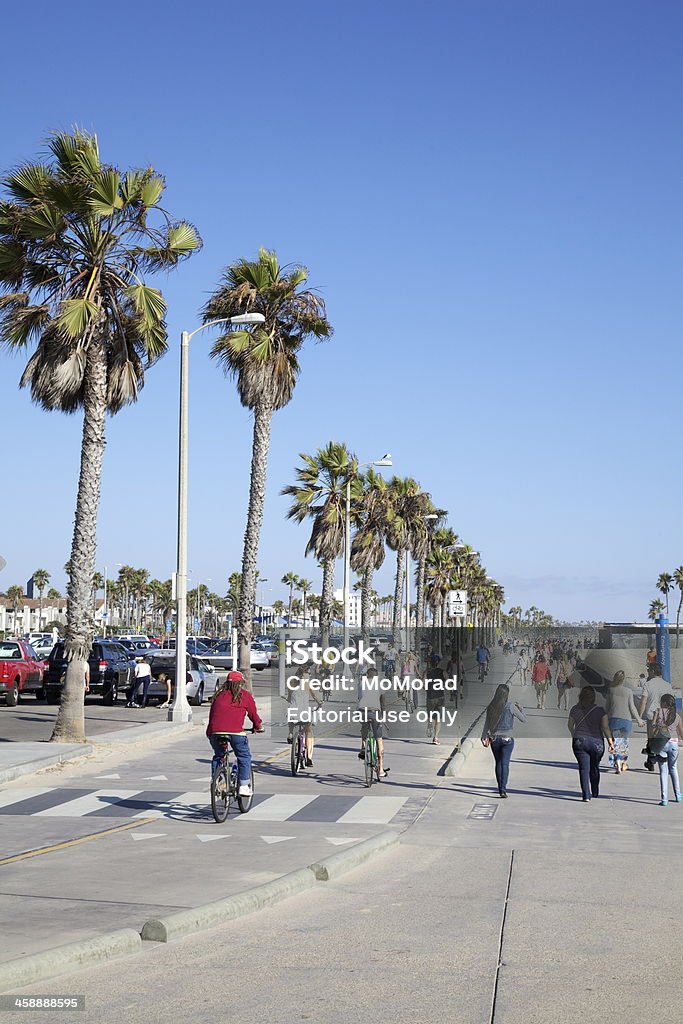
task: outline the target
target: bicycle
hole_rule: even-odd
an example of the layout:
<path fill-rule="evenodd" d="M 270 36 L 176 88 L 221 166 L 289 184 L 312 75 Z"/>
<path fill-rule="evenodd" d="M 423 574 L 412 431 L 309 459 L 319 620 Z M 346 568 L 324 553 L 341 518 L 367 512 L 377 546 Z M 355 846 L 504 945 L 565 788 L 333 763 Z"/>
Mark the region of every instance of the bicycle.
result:
<path fill-rule="evenodd" d="M 298 772 L 306 767 L 305 723 L 299 721 L 297 730 L 292 739 L 290 758 L 291 758 L 291 771 L 293 776 L 296 776 Z"/>
<path fill-rule="evenodd" d="M 236 759 L 231 762 L 230 757 L 230 746 L 226 735 L 220 763 L 213 773 L 211 783 L 211 803 L 213 816 L 217 823 L 223 823 L 228 817 L 231 801 L 236 802 L 241 814 L 248 812 L 252 805 L 254 790 L 254 777 L 253 766 L 251 772 L 251 796 L 239 796 L 238 764 Z"/>
<path fill-rule="evenodd" d="M 366 739 L 364 763 L 365 765 L 365 780 L 366 788 L 371 788 L 375 774 L 378 782 L 380 778 L 379 757 L 378 753 L 377 742 L 371 724 L 368 724 L 368 734 Z"/>

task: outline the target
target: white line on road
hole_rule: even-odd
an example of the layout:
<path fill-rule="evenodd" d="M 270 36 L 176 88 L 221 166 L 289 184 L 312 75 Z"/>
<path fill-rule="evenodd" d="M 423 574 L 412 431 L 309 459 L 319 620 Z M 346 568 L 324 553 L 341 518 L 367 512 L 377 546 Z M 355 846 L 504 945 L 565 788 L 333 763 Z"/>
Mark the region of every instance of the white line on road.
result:
<path fill-rule="evenodd" d="M 363 797 L 347 812 L 336 821 L 341 824 L 350 823 L 387 824 L 402 807 L 406 801 L 407 797 Z"/>
<path fill-rule="evenodd" d="M 254 807 L 246 814 L 234 820 L 242 820 L 283 821 L 316 799 L 317 794 L 311 795 L 283 794 L 270 797 Z"/>
<path fill-rule="evenodd" d="M 196 812 L 202 810 L 210 801 L 210 796 L 207 791 L 188 791 L 177 796 L 166 802 L 156 802 L 148 809 L 132 815 L 133 818 L 151 818 L 174 817 L 180 812 Z"/>
<path fill-rule="evenodd" d="M 135 797 L 142 790 L 119 790 L 103 789 L 44 810 L 36 812 L 35 817 L 40 816 L 69 817 L 86 815 L 91 812 L 105 809 L 109 805 L 115 804 L 122 800 Z"/>
<path fill-rule="evenodd" d="M 44 787 L 42 788 L 34 788 L 1 792 L 0 795 L 0 807 L 4 807 L 27 800 L 32 799 L 36 797 L 52 791 L 55 787 Z"/>

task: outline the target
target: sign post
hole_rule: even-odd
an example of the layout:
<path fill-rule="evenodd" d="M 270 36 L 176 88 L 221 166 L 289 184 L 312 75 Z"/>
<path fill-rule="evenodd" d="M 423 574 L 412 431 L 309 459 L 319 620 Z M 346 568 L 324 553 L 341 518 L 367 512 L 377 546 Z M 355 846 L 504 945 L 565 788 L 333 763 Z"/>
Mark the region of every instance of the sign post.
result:
<path fill-rule="evenodd" d="M 656 645 L 657 659 L 662 671 L 662 678 L 671 684 L 670 655 L 670 641 L 668 625 L 668 620 L 663 613 L 656 618 Z"/>

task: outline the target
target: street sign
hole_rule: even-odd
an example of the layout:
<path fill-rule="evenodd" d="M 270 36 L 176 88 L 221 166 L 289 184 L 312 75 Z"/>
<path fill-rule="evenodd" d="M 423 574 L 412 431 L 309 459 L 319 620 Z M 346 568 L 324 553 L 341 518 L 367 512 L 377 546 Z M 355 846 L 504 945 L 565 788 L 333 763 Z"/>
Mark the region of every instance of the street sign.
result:
<path fill-rule="evenodd" d="M 172 620 L 170 619 L 166 619 L 165 622 L 165 630 L 167 634 L 172 632 Z"/>
<path fill-rule="evenodd" d="M 448 611 L 449 617 L 453 618 L 457 616 L 466 616 L 467 612 L 467 590 L 450 590 L 448 596 Z"/>
<path fill-rule="evenodd" d="M 200 627 L 200 621 L 198 618 L 194 618 L 193 623 L 195 632 L 198 632 Z"/>
<path fill-rule="evenodd" d="M 102 613 L 101 611 L 101 618 L 106 620 L 108 617 L 108 613 L 107 611 L 103 611 Z"/>

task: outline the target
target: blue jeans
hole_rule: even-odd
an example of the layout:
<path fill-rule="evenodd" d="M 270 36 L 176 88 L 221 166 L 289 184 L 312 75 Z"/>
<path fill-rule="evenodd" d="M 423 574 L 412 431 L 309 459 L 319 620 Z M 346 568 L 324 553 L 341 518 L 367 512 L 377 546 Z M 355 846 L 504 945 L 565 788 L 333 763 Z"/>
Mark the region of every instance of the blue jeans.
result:
<path fill-rule="evenodd" d="M 214 752 L 212 762 L 212 775 L 220 764 L 226 743 L 228 741 L 236 757 L 238 765 L 238 776 L 240 783 L 251 783 L 251 754 L 247 736 L 240 734 L 212 734 L 208 738 Z"/>
<path fill-rule="evenodd" d="M 585 800 L 599 795 L 600 763 L 604 753 L 604 742 L 590 736 L 579 735 L 573 738 L 572 746 L 578 765 L 582 794 Z"/>
<path fill-rule="evenodd" d="M 495 762 L 495 770 L 499 793 L 505 792 L 507 788 L 510 761 L 514 746 L 514 738 L 494 737 L 491 742 L 491 748 Z"/>
<path fill-rule="evenodd" d="M 140 687 L 143 686 L 143 694 L 141 706 L 145 707 L 147 702 L 149 689 L 151 681 L 151 675 L 141 677 L 139 676 L 135 678 L 129 694 L 129 701 L 133 702 Z"/>
<path fill-rule="evenodd" d="M 675 798 L 678 799 L 680 795 L 680 787 L 677 767 L 677 763 L 679 751 L 677 740 L 670 740 L 656 759 L 659 765 L 660 777 L 661 799 L 666 802 L 668 799 L 668 779 L 670 776 L 672 784 Z"/>

